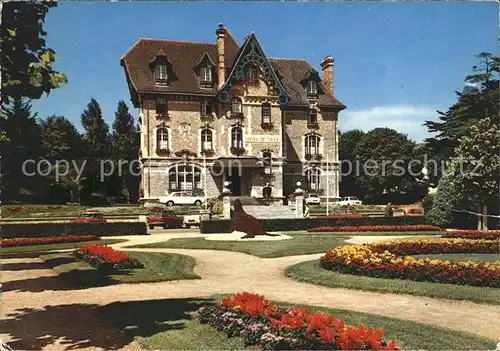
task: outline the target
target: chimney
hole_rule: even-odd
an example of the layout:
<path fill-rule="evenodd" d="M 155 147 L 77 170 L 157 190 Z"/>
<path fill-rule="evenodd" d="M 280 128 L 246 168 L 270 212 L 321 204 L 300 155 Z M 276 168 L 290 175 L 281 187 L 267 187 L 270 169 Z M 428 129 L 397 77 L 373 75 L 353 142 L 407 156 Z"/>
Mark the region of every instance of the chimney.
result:
<path fill-rule="evenodd" d="M 329 95 L 333 96 L 334 92 L 334 86 L 333 82 L 334 76 L 333 68 L 334 64 L 334 59 L 331 55 L 327 55 L 321 63 L 321 65 L 323 73 L 323 79 L 322 79 L 326 87 L 327 91 Z"/>
<path fill-rule="evenodd" d="M 218 62 L 218 68 L 217 72 L 218 76 L 218 90 L 222 87 L 225 82 L 225 38 L 226 30 L 223 24 L 219 24 L 217 31 L 216 29 L 217 39 Z"/>

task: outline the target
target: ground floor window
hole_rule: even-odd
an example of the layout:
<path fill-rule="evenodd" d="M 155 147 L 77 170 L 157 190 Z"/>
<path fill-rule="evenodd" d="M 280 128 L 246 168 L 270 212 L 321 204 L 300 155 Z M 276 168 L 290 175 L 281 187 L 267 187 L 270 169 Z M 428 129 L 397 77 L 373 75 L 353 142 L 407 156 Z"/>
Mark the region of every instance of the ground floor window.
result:
<path fill-rule="evenodd" d="M 313 168 L 314 169 L 310 169 L 306 170 L 305 175 L 305 179 L 306 187 L 308 191 L 316 191 L 320 189 L 320 179 L 321 173 L 319 169 Z"/>
<path fill-rule="evenodd" d="M 202 189 L 201 176 L 202 173 L 200 168 L 194 165 L 176 165 L 169 170 L 169 191 L 190 190 L 195 190 Z"/>

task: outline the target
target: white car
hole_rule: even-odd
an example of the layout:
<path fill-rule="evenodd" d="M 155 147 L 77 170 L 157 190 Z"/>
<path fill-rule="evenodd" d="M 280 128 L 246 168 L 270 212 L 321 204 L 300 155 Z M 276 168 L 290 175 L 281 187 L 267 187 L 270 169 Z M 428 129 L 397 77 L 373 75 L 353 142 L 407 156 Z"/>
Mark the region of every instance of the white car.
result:
<path fill-rule="evenodd" d="M 190 228 L 192 226 L 199 226 L 200 224 L 201 214 L 200 210 L 193 210 L 188 213 L 190 214 L 185 215 L 183 221 L 186 228 Z"/>
<path fill-rule="evenodd" d="M 180 205 L 191 205 L 200 206 L 204 203 L 204 198 L 199 196 L 194 196 L 186 192 L 173 192 L 165 196 L 159 198 L 161 203 L 165 203 L 167 206 Z"/>
<path fill-rule="evenodd" d="M 348 205 L 361 205 L 362 203 L 363 202 L 356 197 L 354 196 L 343 197 L 339 202 L 338 200 L 337 204 L 341 206 Z"/>
<path fill-rule="evenodd" d="M 320 204 L 321 201 L 319 195 L 315 194 L 308 194 L 305 196 L 305 200 L 307 204 Z"/>

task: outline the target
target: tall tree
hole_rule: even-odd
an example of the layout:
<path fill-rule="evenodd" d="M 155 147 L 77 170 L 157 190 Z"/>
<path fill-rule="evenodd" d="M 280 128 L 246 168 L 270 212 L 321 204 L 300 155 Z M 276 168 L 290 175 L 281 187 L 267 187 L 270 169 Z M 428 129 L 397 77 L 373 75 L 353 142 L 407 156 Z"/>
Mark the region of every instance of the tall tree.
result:
<path fill-rule="evenodd" d="M 455 150 L 458 145 L 458 140 L 464 136 L 472 125 L 482 118 L 499 116 L 500 108 L 498 102 L 498 98 L 500 94 L 500 82 L 498 76 L 500 68 L 500 58 L 486 52 L 482 52 L 477 56 L 479 60 L 479 64 L 473 67 L 474 74 L 466 76 L 465 80 L 467 84 L 462 92 L 456 92 L 457 98 L 457 102 L 445 112 L 437 111 L 439 115 L 438 121 L 426 121 L 424 125 L 427 126 L 429 132 L 436 135 L 425 140 L 426 144 L 426 152 L 434 159 L 441 162 L 455 156 Z M 441 175 L 440 169 L 429 169 L 431 185 L 436 185 Z"/>
<path fill-rule="evenodd" d="M 113 136 L 112 134 L 113 151 L 114 157 L 118 159 L 132 160 L 137 158 L 138 146 L 136 143 L 136 130 L 133 117 L 129 112 L 127 105 L 122 99 L 118 103 L 117 110 L 115 113 L 115 119 L 113 123 Z"/>
<path fill-rule="evenodd" d="M 81 120 L 84 130 L 84 140 L 87 152 L 86 157 L 88 161 L 85 174 L 87 182 L 87 187 L 90 188 L 88 193 L 92 193 L 97 192 L 106 195 L 107 191 L 107 183 L 103 184 L 100 180 L 100 161 L 104 160 L 111 156 L 111 142 L 109 132 L 109 127 L 103 119 L 102 112 L 97 101 L 93 97 L 87 107 L 81 115 Z"/>
<path fill-rule="evenodd" d="M 422 167 L 422 162 L 416 149 L 416 144 L 405 135 L 388 128 L 377 128 L 365 134 L 357 144 L 354 150 L 355 154 L 359 156 L 360 164 L 360 175 L 356 180 L 356 185 L 377 202 L 412 202 L 421 200 L 426 194 L 427 186 L 423 180 Z M 421 163 L 410 162 L 418 159 Z"/>
<path fill-rule="evenodd" d="M 102 159 L 110 156 L 110 144 L 109 127 L 103 119 L 101 108 L 96 100 L 92 98 L 87 107 L 81 115 L 81 122 L 85 131 L 84 138 L 88 149 L 88 155 Z"/>
<path fill-rule="evenodd" d="M 355 169 L 356 156 L 355 151 L 356 146 L 365 134 L 362 130 L 351 130 L 340 134 L 339 139 L 339 158 L 341 162 L 341 173 L 342 175 L 340 185 L 340 196 L 350 196 L 355 195 L 362 199 L 365 194 L 356 186 Z"/>
<path fill-rule="evenodd" d="M 71 122 L 62 116 L 53 115 L 41 121 L 40 125 L 41 131 L 41 149 L 44 156 L 49 160 L 64 159 L 69 161 L 78 159 L 82 157 L 84 152 L 82 136 Z"/>
<path fill-rule="evenodd" d="M 47 33 L 43 29 L 44 20 L 49 8 L 56 6 L 57 2 L 37 1 L 13 1 L 3 2 L 2 9 L 2 19 L 0 44 L 2 59 L 1 69 L 2 81 L 1 97 L 3 105 L 7 105 L 15 99 L 25 98 L 36 99 L 40 98 L 43 93 L 48 93 L 62 84 L 67 82 L 67 78 L 63 73 L 55 71 L 52 65 L 56 59 L 55 50 L 46 47 L 45 37 Z"/>
<path fill-rule="evenodd" d="M 21 188 L 29 188 L 36 185 L 35 177 L 30 177 L 24 174 L 22 168 L 23 163 L 27 160 L 36 160 L 40 154 L 39 149 L 40 131 L 36 115 L 31 113 L 31 103 L 22 99 L 16 99 L 1 111 L 0 118 L 0 130 L 4 131 L 5 139 L 9 141 L 3 143 L 0 153 L 2 160 L 2 183 L 4 199 L 13 200 L 18 198 Z"/>
<path fill-rule="evenodd" d="M 127 105 L 123 100 L 119 100 L 113 126 L 113 132 L 112 139 L 114 160 L 127 160 L 129 163 L 123 165 L 121 172 L 122 176 L 114 178 L 114 182 L 119 182 L 119 186 L 114 188 L 120 191 L 119 197 L 124 201 L 129 202 L 132 194 L 137 194 L 139 187 L 139 178 L 131 173 L 130 162 L 137 158 L 139 146 L 137 138 L 137 134 L 133 117 L 129 112 Z M 133 174 L 139 174 L 135 168 Z M 131 198 L 135 200 L 137 195 Z"/>
<path fill-rule="evenodd" d="M 460 196 L 472 200 L 476 200 L 479 205 L 477 210 L 480 215 L 478 217 L 478 229 L 488 229 L 487 223 L 488 205 L 496 204 L 497 207 L 500 200 L 499 192 L 500 170 L 500 125 L 495 121 L 489 118 L 483 118 L 473 125 L 464 137 L 460 139 L 460 143 L 456 150 L 456 157 L 452 160 L 451 165 L 452 178 L 455 186 L 459 191 Z"/>

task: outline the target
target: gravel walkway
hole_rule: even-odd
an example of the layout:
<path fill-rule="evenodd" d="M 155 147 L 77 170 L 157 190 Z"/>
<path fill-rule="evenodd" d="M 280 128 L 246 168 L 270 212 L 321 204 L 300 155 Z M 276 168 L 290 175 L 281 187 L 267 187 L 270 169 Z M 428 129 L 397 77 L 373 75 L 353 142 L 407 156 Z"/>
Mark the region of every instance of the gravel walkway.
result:
<path fill-rule="evenodd" d="M 203 297 L 214 294 L 234 293 L 240 291 L 248 291 L 263 294 L 270 299 L 364 312 L 409 320 L 473 333 L 498 340 L 500 336 L 500 306 L 396 294 L 389 294 L 323 287 L 295 281 L 284 276 L 283 268 L 296 263 L 319 258 L 322 254 L 318 254 L 267 259 L 236 252 L 205 250 L 173 249 L 132 249 L 136 251 L 179 253 L 194 257 L 198 261 L 194 271 L 203 279 L 142 284 L 132 284 L 75 290 L 65 285 L 52 270 L 46 269 L 39 259 L 32 257 L 17 259 L 2 259 L 2 282 L 5 283 L 2 298 L 2 337 L 15 349 L 126 349 L 133 350 L 138 348 L 137 344 L 128 340 L 121 334 L 103 321 L 96 308 L 116 302 L 137 301 L 176 298 Z M 132 241 L 113 245 L 117 248 L 133 244 L 143 244 L 163 241 L 176 237 L 197 237 L 199 233 L 188 233 L 166 234 L 159 232 L 149 236 L 123 237 Z M 362 237 L 356 237 L 356 242 L 362 242 Z"/>

